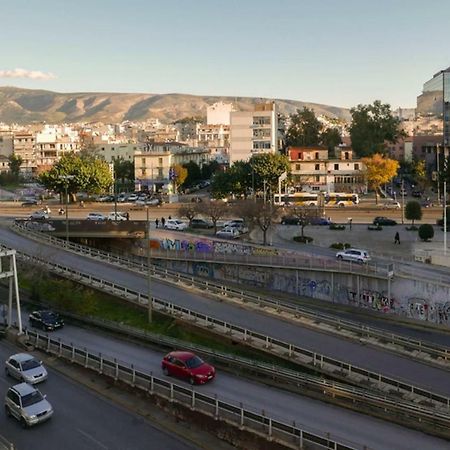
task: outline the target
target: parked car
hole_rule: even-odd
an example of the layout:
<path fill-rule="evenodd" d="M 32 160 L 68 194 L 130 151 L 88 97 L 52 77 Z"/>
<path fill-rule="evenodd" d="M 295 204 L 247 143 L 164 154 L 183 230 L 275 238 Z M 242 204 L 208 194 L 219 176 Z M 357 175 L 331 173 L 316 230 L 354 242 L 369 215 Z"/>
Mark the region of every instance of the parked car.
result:
<path fill-rule="evenodd" d="M 298 225 L 300 224 L 300 220 L 298 217 L 288 216 L 283 216 L 281 220 L 281 224 L 284 225 Z"/>
<path fill-rule="evenodd" d="M 336 253 L 336 257 L 338 260 L 342 260 L 361 263 L 366 263 L 371 260 L 370 256 L 366 250 L 355 249 L 353 248 L 348 248 L 350 249 L 343 250 Z"/>
<path fill-rule="evenodd" d="M 331 224 L 331 221 L 328 219 L 324 217 L 320 217 L 316 218 L 312 218 L 310 221 L 311 225 L 316 225 L 327 226 Z"/>
<path fill-rule="evenodd" d="M 29 217 L 30 220 L 46 220 L 50 217 L 48 213 L 42 210 L 38 211 L 36 211 L 32 213 Z"/>
<path fill-rule="evenodd" d="M 42 201 L 34 198 L 30 198 L 24 200 L 21 205 L 23 207 L 29 206 L 33 206 L 42 204 Z"/>
<path fill-rule="evenodd" d="M 394 220 L 383 216 L 379 216 L 374 218 L 373 223 L 374 225 L 389 226 L 393 226 L 397 225 L 397 222 Z"/>
<path fill-rule="evenodd" d="M 32 312 L 29 316 L 29 322 L 31 326 L 42 329 L 47 331 L 51 331 L 60 328 L 64 327 L 64 321 L 59 314 L 50 310 L 37 310 Z"/>
<path fill-rule="evenodd" d="M 238 219 L 232 219 L 227 221 L 223 223 L 223 228 L 230 226 L 234 224 L 240 224 L 244 225 L 245 222 L 244 219 L 240 218 Z"/>
<path fill-rule="evenodd" d="M 195 218 L 191 220 L 190 225 L 191 228 L 206 229 L 208 229 L 213 228 L 213 224 L 202 219 L 196 218 Z"/>
<path fill-rule="evenodd" d="M 413 190 L 412 192 L 412 196 L 418 198 L 422 197 L 423 194 L 424 193 L 419 190 Z"/>
<path fill-rule="evenodd" d="M 239 234 L 243 234 L 248 232 L 249 230 L 247 226 L 243 223 L 239 222 L 233 222 L 231 223 L 225 227 L 223 228 L 232 228 L 237 230 Z"/>
<path fill-rule="evenodd" d="M 125 215 L 123 214 L 126 214 L 118 211 L 117 213 L 115 212 L 110 212 L 107 217 L 107 220 L 114 221 L 126 221 L 127 219 Z"/>
<path fill-rule="evenodd" d="M 164 226 L 165 229 L 181 231 L 185 230 L 188 228 L 188 224 L 185 223 L 180 220 L 176 219 L 167 219 Z"/>
<path fill-rule="evenodd" d="M 160 204 L 160 200 L 157 198 L 150 198 L 145 201 L 145 204 L 151 206 L 156 206 Z"/>
<path fill-rule="evenodd" d="M 234 239 L 238 238 L 240 234 L 238 230 L 235 228 L 230 227 L 226 227 L 216 232 L 216 237 L 228 239 Z"/>
<path fill-rule="evenodd" d="M 54 411 L 51 405 L 41 393 L 41 392 L 31 385 L 27 383 L 20 383 L 8 389 L 5 399 L 5 412 L 8 417 L 13 417 L 19 421 L 24 428 L 43 422 L 51 418 Z"/>
<path fill-rule="evenodd" d="M 390 201 L 392 202 L 387 202 L 382 205 L 383 209 L 401 209 L 401 206 L 399 202 L 395 201 Z"/>
<path fill-rule="evenodd" d="M 431 200 L 427 199 L 428 200 L 425 200 L 421 202 L 421 206 L 425 208 L 433 207 L 433 204 Z"/>
<path fill-rule="evenodd" d="M 130 194 L 132 195 L 128 196 L 128 200 L 129 202 L 133 202 L 137 200 L 138 199 L 138 195 L 136 194 Z"/>
<path fill-rule="evenodd" d="M 12 377 L 30 384 L 34 384 L 45 381 L 48 376 L 47 372 L 41 361 L 37 360 L 34 356 L 26 353 L 18 353 L 9 357 L 5 363 L 5 374 Z"/>
<path fill-rule="evenodd" d="M 205 362 L 192 352 L 184 351 L 173 351 L 166 355 L 163 359 L 161 364 L 163 372 L 166 376 L 175 376 L 179 378 L 186 379 L 193 385 L 196 384 L 203 384 L 211 380 L 215 377 L 216 371 L 213 366 Z"/>
<path fill-rule="evenodd" d="M 93 221 L 103 221 L 107 220 L 107 217 L 104 215 L 100 213 L 96 212 L 92 212 L 87 215 L 86 220 Z"/>
<path fill-rule="evenodd" d="M 100 202 L 113 202 L 115 199 L 116 198 L 112 195 L 103 195 L 97 198 L 99 199 L 96 199 Z"/>

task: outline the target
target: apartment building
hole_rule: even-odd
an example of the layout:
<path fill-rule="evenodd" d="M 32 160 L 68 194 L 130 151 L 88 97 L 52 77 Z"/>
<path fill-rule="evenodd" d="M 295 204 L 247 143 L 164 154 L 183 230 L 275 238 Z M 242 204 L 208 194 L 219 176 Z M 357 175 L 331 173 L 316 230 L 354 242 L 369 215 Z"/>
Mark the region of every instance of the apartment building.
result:
<path fill-rule="evenodd" d="M 8 157 L 4 155 L 0 154 L 0 174 L 3 173 L 9 172 L 10 168 L 9 167 L 9 157 Z"/>
<path fill-rule="evenodd" d="M 201 167 L 210 161 L 211 153 L 209 149 L 200 147 L 190 147 L 180 143 L 172 142 L 174 143 L 154 143 L 148 144 L 134 153 L 135 175 L 135 182 L 136 190 L 147 190 L 152 191 L 161 190 L 171 192 L 172 188 L 171 169 L 178 164 L 182 165 L 189 162 L 194 162 Z"/>
<path fill-rule="evenodd" d="M 13 153 L 14 145 L 13 132 L 11 131 L 6 131 L 0 130 L 0 156 L 4 156 L 8 157 Z"/>
<path fill-rule="evenodd" d="M 293 185 L 296 191 L 350 192 L 366 192 L 366 184 L 364 174 L 364 164 L 359 160 L 353 158 L 353 150 L 349 147 L 337 146 L 336 153 L 337 157 L 329 158 L 329 153 L 327 148 L 316 146 L 318 147 L 289 147 L 288 151 L 291 173 L 291 177 Z"/>
<path fill-rule="evenodd" d="M 121 144 L 119 143 L 103 143 L 101 144 L 94 145 L 95 152 L 107 162 L 110 163 L 114 163 L 115 160 L 124 159 L 122 160 L 133 162 L 134 160 L 134 154 L 142 148 L 142 144 L 130 143 Z"/>
<path fill-rule="evenodd" d="M 248 160 L 253 154 L 268 153 L 274 153 L 278 151 L 278 116 L 275 102 L 263 103 L 255 105 L 254 111 L 241 111 L 231 112 L 230 117 L 230 164 L 240 160 Z"/>
<path fill-rule="evenodd" d="M 37 168 L 37 164 L 35 152 L 35 135 L 30 132 L 15 132 L 13 138 L 13 148 L 14 154 L 22 159 L 22 163 L 20 169 L 22 175 L 26 177 L 30 177 L 36 174 Z"/>
<path fill-rule="evenodd" d="M 225 125 L 230 126 L 230 115 L 234 110 L 232 103 L 217 102 L 207 107 L 207 125 Z"/>

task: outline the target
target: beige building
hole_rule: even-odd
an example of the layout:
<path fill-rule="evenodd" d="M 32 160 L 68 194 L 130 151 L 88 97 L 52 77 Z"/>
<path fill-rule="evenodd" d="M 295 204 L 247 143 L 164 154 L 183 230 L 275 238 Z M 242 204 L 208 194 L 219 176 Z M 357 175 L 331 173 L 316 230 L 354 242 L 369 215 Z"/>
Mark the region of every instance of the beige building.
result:
<path fill-rule="evenodd" d="M 353 159 L 353 152 L 350 147 L 336 147 L 337 158 L 329 158 L 328 149 L 321 147 L 289 147 L 288 151 L 291 173 L 292 183 L 296 191 L 346 192 L 366 192 L 366 186 L 364 172 L 364 166 L 361 160 Z"/>
<path fill-rule="evenodd" d="M 11 131 L 4 131 L 0 130 L 0 155 L 3 156 L 9 157 L 13 152 L 14 147 L 13 136 L 13 132 Z"/>
<path fill-rule="evenodd" d="M 234 110 L 232 103 L 217 102 L 217 103 L 207 107 L 207 125 L 230 125 L 230 113 Z"/>
<path fill-rule="evenodd" d="M 133 162 L 134 160 L 134 154 L 142 148 L 143 146 L 135 143 L 119 144 L 109 144 L 103 143 L 95 145 L 95 148 L 98 153 L 98 155 L 104 158 L 106 162 L 110 163 L 114 163 L 115 160 L 124 159 L 122 160 Z"/>
<path fill-rule="evenodd" d="M 7 156 L 3 155 L 0 154 L 0 173 L 4 173 L 9 172 L 10 168 L 9 167 L 9 159 Z"/>
<path fill-rule="evenodd" d="M 230 131 L 230 165 L 239 160 L 248 160 L 252 155 L 262 153 L 274 153 L 278 151 L 278 118 L 276 105 L 273 101 L 272 103 L 256 104 L 254 111 L 247 111 L 231 112 Z"/>
<path fill-rule="evenodd" d="M 35 174 L 37 169 L 37 165 L 35 151 L 35 134 L 28 132 L 14 132 L 13 142 L 14 154 L 22 159 L 22 163 L 20 169 L 22 174 L 26 176 L 31 176 Z"/>

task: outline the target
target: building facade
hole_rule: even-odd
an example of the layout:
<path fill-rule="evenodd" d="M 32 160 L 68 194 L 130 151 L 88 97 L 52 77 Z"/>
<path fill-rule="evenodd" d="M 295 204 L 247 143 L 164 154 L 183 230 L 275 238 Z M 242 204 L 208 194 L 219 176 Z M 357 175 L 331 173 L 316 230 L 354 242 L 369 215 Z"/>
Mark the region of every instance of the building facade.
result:
<path fill-rule="evenodd" d="M 256 104 L 254 111 L 248 111 L 231 112 L 230 117 L 230 165 L 237 161 L 242 160 L 247 161 L 253 154 L 270 153 L 275 153 L 279 150 L 278 131 L 278 117 L 276 103 L 272 103 Z"/>
<path fill-rule="evenodd" d="M 32 176 L 36 173 L 37 169 L 37 164 L 35 152 L 35 135 L 30 132 L 15 132 L 13 139 L 13 144 L 14 154 L 22 159 L 22 163 L 20 169 L 22 175 L 27 176 Z"/>
<path fill-rule="evenodd" d="M 207 107 L 207 125 L 225 125 L 230 126 L 230 115 L 233 110 L 233 105 L 230 103 L 217 102 L 217 103 Z"/>

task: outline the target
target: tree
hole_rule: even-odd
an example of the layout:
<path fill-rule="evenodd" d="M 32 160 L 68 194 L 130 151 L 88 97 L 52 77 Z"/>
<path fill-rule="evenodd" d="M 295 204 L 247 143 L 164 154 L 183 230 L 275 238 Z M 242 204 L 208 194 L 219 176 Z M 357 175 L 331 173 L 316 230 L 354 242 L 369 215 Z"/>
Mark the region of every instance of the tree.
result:
<path fill-rule="evenodd" d="M 426 170 L 426 165 L 425 160 L 417 160 L 413 162 L 412 167 L 412 171 L 415 181 L 421 190 L 424 190 L 428 183 L 428 178 Z"/>
<path fill-rule="evenodd" d="M 191 226 L 192 218 L 193 220 L 198 213 L 198 209 L 196 204 L 186 204 L 181 206 L 178 209 L 178 215 L 181 217 L 186 217 L 189 221 L 189 226 Z"/>
<path fill-rule="evenodd" d="M 385 142 L 396 142 L 398 138 L 404 136 L 404 132 L 400 128 L 400 120 L 392 115 L 392 112 L 389 104 L 383 104 L 378 99 L 371 105 L 359 105 L 351 109 L 352 122 L 349 129 L 352 143 L 352 147 L 359 156 L 370 156 L 376 153 L 384 153 L 385 149 Z"/>
<path fill-rule="evenodd" d="M 342 143 L 342 137 L 339 129 L 337 128 L 329 127 L 321 133 L 320 138 L 321 144 L 326 147 L 327 147 L 329 151 L 334 151 L 335 147 Z"/>
<path fill-rule="evenodd" d="M 317 119 L 313 110 L 304 106 L 303 110 L 299 110 L 290 116 L 291 123 L 286 134 L 286 146 L 306 146 L 319 145 L 320 141 L 320 136 L 322 129 L 322 123 Z"/>
<path fill-rule="evenodd" d="M 234 212 L 245 220 L 252 227 L 257 226 L 263 232 L 263 245 L 266 245 L 267 241 L 267 233 L 268 231 L 279 216 L 279 208 L 273 205 L 260 200 L 256 201 L 245 199 L 235 205 Z"/>
<path fill-rule="evenodd" d="M 188 169 L 180 164 L 176 164 L 172 169 L 172 180 L 174 184 L 174 192 L 177 192 L 177 188 L 183 184 L 187 178 L 188 176 Z"/>
<path fill-rule="evenodd" d="M 405 218 L 412 221 L 412 227 L 414 227 L 414 221 L 416 220 L 420 220 L 422 217 L 422 209 L 420 203 L 416 201 L 408 201 L 405 208 Z"/>
<path fill-rule="evenodd" d="M 193 161 L 189 161 L 188 163 L 183 164 L 183 168 L 187 169 L 187 176 L 184 181 L 183 184 L 185 186 L 190 186 L 196 183 L 201 180 L 201 172 L 200 168 L 197 163 Z"/>
<path fill-rule="evenodd" d="M 218 172 L 213 176 L 211 186 L 211 193 L 214 199 L 222 199 L 227 197 L 232 192 L 233 188 L 233 182 L 232 178 L 228 172 Z"/>
<path fill-rule="evenodd" d="M 377 153 L 370 157 L 363 158 L 362 161 L 366 168 L 366 176 L 369 187 L 375 190 L 376 202 L 378 205 L 378 189 L 384 184 L 390 181 L 397 173 L 399 166 L 399 162 L 385 157 L 378 153 Z"/>
<path fill-rule="evenodd" d="M 134 181 L 135 177 L 134 163 L 130 161 L 124 160 L 123 158 L 119 158 L 114 161 L 114 171 L 116 180 L 121 180 L 122 184 L 124 184 L 126 180 L 129 181 Z"/>
<path fill-rule="evenodd" d="M 420 239 L 424 241 L 428 241 L 434 237 L 434 230 L 432 225 L 428 224 L 423 224 L 419 227 L 418 234 L 420 238 Z"/>
<path fill-rule="evenodd" d="M 227 197 L 232 194 L 239 197 L 244 196 L 245 198 L 252 187 L 252 168 L 248 162 L 240 161 L 236 161 L 227 172 L 217 172 L 213 177 L 211 186 L 211 190 L 214 197 L 218 199 Z"/>
<path fill-rule="evenodd" d="M 213 160 L 206 164 L 203 164 L 201 168 L 201 175 L 202 179 L 207 180 L 209 180 L 215 173 L 219 171 L 221 166 L 220 165 L 216 160 Z"/>
<path fill-rule="evenodd" d="M 211 219 L 214 227 L 214 231 L 217 232 L 217 223 L 220 219 L 224 217 L 228 210 L 228 206 L 225 202 L 218 200 L 220 201 L 207 201 L 197 204 L 196 209 L 198 213 L 206 216 Z"/>
<path fill-rule="evenodd" d="M 305 206 L 297 206 L 292 209 L 292 215 L 299 219 L 299 224 L 301 228 L 301 237 L 304 238 L 304 228 L 308 225 L 310 225 L 313 219 L 317 217 L 318 213 L 317 207 L 304 205 Z"/>
<path fill-rule="evenodd" d="M 257 154 L 252 156 L 249 161 L 251 171 L 250 173 L 254 180 L 255 190 L 263 190 L 268 188 L 269 190 L 270 199 L 272 197 L 272 193 L 277 190 L 279 177 L 285 172 L 289 172 L 289 161 L 287 156 L 276 153 L 264 153 L 262 154 Z M 253 182 L 252 178 L 248 178 L 248 181 Z"/>
<path fill-rule="evenodd" d="M 8 159 L 9 161 L 8 163 L 11 174 L 15 180 L 18 180 L 20 171 L 20 167 L 23 161 L 21 157 L 14 154 L 11 154 Z"/>

